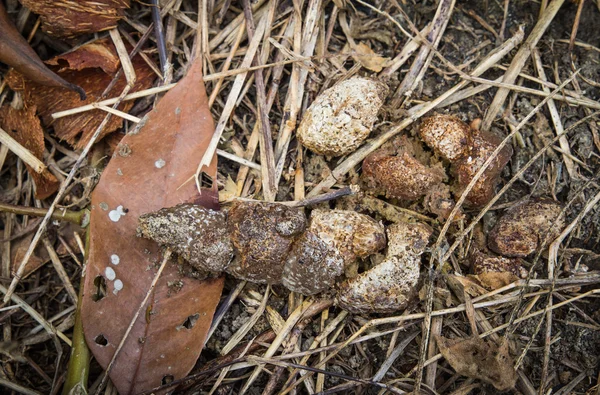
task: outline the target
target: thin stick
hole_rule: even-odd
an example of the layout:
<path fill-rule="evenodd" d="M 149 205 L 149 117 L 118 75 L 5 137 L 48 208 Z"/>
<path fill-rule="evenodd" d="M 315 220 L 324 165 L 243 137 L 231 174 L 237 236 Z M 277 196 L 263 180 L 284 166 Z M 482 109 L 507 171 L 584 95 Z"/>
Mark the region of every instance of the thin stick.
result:
<path fill-rule="evenodd" d="M 537 44 L 562 5 L 565 0 L 554 0 L 544 11 L 530 34 L 517 53 L 514 57 L 509 68 L 504 75 L 503 82 L 513 84 L 516 78 L 523 68 L 532 50 Z M 495 97 L 490 105 L 481 125 L 482 130 L 489 130 L 493 121 L 500 110 L 510 90 L 505 88 L 500 88 L 496 93 Z"/>
<path fill-rule="evenodd" d="M 16 155 L 25 163 L 29 166 L 37 173 L 41 174 L 46 168 L 45 164 L 8 134 L 8 133 L 0 127 L 0 143 Z"/>
<path fill-rule="evenodd" d="M 109 374 L 113 366 L 115 361 L 123 347 L 137 320 L 147 303 L 152 294 L 157 283 L 172 253 L 170 249 L 166 249 L 164 253 L 162 262 L 144 298 L 140 304 L 118 346 L 102 376 L 102 379 L 95 394 L 99 395 L 101 391 L 106 383 Z"/>
<path fill-rule="evenodd" d="M 254 72 L 257 97 L 260 129 L 260 140 L 261 174 L 263 190 L 263 196 L 266 201 L 274 201 L 276 196 L 277 186 L 275 178 L 275 163 L 270 123 L 267 106 L 264 77 L 262 70 L 258 70 Z M 251 42 L 255 30 L 250 0 L 244 0 L 243 5 L 248 37 Z M 254 56 L 253 65 L 257 66 L 262 64 L 261 56 Z M 270 9 L 276 8 L 277 0 L 271 0 L 270 5 Z M 271 12 L 268 16 L 272 16 Z"/>
<path fill-rule="evenodd" d="M 159 0 L 151 0 L 151 10 L 154 27 L 155 34 L 161 69 L 163 76 L 167 76 L 168 64 L 166 45 L 164 37 L 164 29 L 161 16 L 160 9 Z"/>
<path fill-rule="evenodd" d="M 77 305 L 78 300 L 78 296 L 57 254 L 54 248 L 46 236 L 42 240 L 48 253 L 55 270 L 64 286 L 66 291 L 74 305 Z"/>
<path fill-rule="evenodd" d="M 59 208 L 53 213 L 51 217 L 53 220 L 66 221 L 82 226 L 86 226 L 86 221 L 89 220 L 89 211 L 85 210 L 77 211 L 71 211 L 63 208 Z M 0 211 L 16 214 L 33 216 L 38 217 L 42 217 L 47 214 L 48 210 L 44 208 L 38 208 L 26 206 L 13 205 L 5 203 L 0 203 Z"/>
<path fill-rule="evenodd" d="M 216 149 L 217 155 L 218 155 L 225 158 L 240 164 L 254 169 L 260 171 L 261 169 L 261 165 L 238 156 L 227 152 L 220 149 Z"/>
<path fill-rule="evenodd" d="M 554 100 L 549 99 L 547 105 L 557 135 L 563 134 L 560 138 L 559 139 L 559 144 L 563 151 L 563 160 L 567 169 L 567 171 L 570 177 L 575 180 L 579 178 L 574 161 L 569 156 L 571 153 L 569 143 L 566 135 L 563 135 L 564 129 L 561 122 L 559 113 Z M 539 52 L 537 49 L 533 49 L 532 56 L 533 61 L 540 79 L 546 81 L 547 79 Z M 550 89 L 545 86 L 541 86 L 545 93 L 549 93 Z"/>
<path fill-rule="evenodd" d="M 357 185 L 353 185 L 351 186 L 342 188 L 320 195 L 305 199 L 300 200 L 288 201 L 279 201 L 273 203 L 284 205 L 290 207 L 304 207 L 314 205 L 333 200 L 337 199 L 344 196 L 348 196 L 356 194 L 359 190 Z M 255 199 L 237 197 L 233 200 L 248 202 L 255 202 L 260 201 Z"/>

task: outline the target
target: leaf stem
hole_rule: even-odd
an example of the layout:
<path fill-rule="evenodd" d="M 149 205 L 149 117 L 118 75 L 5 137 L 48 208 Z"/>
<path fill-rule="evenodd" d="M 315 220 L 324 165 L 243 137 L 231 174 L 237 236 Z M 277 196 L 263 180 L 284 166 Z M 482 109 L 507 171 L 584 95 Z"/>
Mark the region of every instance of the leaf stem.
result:
<path fill-rule="evenodd" d="M 54 220 L 66 221 L 80 226 L 85 227 L 89 221 L 89 210 L 85 209 L 79 211 L 75 211 L 58 208 L 52 214 L 51 218 Z M 23 215 L 26 215 L 38 217 L 42 217 L 47 214 L 48 210 L 44 208 L 39 208 L 9 204 L 5 203 L 0 203 L 0 211 Z"/>
<path fill-rule="evenodd" d="M 69 395 L 74 393 L 83 394 L 88 394 L 87 388 L 89 373 L 91 355 L 84 336 L 83 327 L 81 316 L 81 307 L 82 303 L 85 278 L 85 270 L 81 277 L 75 321 L 73 330 L 72 347 L 67 372 L 67 374 L 62 394 Z M 89 245 L 90 233 L 88 228 L 86 232 L 85 251 L 85 258 L 87 258 L 89 253 Z"/>

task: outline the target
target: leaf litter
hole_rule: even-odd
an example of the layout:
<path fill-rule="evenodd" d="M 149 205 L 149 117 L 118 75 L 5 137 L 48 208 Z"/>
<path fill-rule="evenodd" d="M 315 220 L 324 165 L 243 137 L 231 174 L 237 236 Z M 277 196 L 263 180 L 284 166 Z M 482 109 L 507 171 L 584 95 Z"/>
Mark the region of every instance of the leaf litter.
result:
<path fill-rule="evenodd" d="M 403 311 L 375 315 L 351 314 L 335 305 L 331 293 L 307 300 L 276 285 L 270 287 L 229 281 L 205 351 L 190 376 L 182 381 L 168 374 L 159 378 L 162 392 L 179 385 L 181 392 L 274 392 L 371 391 L 375 386 L 388 391 L 453 393 L 496 393 L 514 385 L 525 394 L 556 390 L 594 393 L 597 381 L 598 321 L 595 299 L 599 282 L 595 233 L 599 225 L 594 211 L 581 210 L 596 194 L 597 142 L 597 64 L 593 58 L 600 43 L 592 33 L 598 11 L 595 2 L 568 3 L 561 0 L 539 3 L 490 2 L 489 7 L 443 0 L 418 6 L 406 3 L 355 0 L 327 2 L 207 2 L 207 9 L 196 13 L 196 3 L 185 0 L 163 3 L 160 9 L 165 20 L 166 58 L 172 62 L 175 81 L 179 79 L 192 53 L 201 53 L 212 75 L 207 78 L 214 117 L 222 117 L 225 141 L 218 147 L 227 154 L 210 181 L 222 187 L 222 198 L 263 200 L 262 185 L 277 185 L 277 201 L 304 208 L 351 210 L 371 216 L 388 228 L 395 223 L 425 221 L 432 227 L 435 240 L 416 261 L 431 264 L 417 267 L 421 299 L 413 298 Z M 490 131 L 507 139 L 514 152 L 508 166 L 498 166 L 495 194 L 486 194 L 484 208 L 462 207 L 459 189 L 435 191 L 445 205 L 437 207 L 432 199 L 375 198 L 361 182 L 362 159 L 398 134 L 420 143 L 419 123 L 436 112 L 492 126 Z M 382 81 L 391 89 L 365 143 L 355 152 L 335 160 L 303 149 L 294 136 L 297 126 L 318 94 L 356 75 Z M 542 234 L 532 253 L 516 261 L 491 253 L 486 236 L 504 214 L 530 198 L 550 198 L 561 203 L 568 223 L 575 220 L 557 255 L 548 260 Z M 246 33 L 255 25 L 243 22 L 251 12 L 257 26 L 268 27 L 255 33 L 262 64 L 267 64 L 261 88 L 267 95 L 257 95 L 258 80 L 239 81 L 232 92 L 230 73 L 254 73 L 241 65 L 243 55 L 257 48 L 247 48 Z M 94 297 L 106 299 L 129 289 L 119 269 L 126 263 L 118 253 L 105 257 L 104 282 L 91 283 Z M 149 5 L 133 2 L 119 27 L 138 39 L 152 23 Z M 112 133 L 91 152 L 90 163 L 98 163 L 109 145 L 115 153 L 110 162 L 138 157 L 139 151 L 120 141 L 121 133 Z M 258 171 L 265 146 L 257 112 L 270 108 L 276 168 Z M 93 167 L 81 169 L 84 176 L 66 196 L 73 208 L 83 207 L 97 173 Z M 57 279 L 51 297 L 43 296 L 40 312 L 68 311 L 68 296 Z M 59 168 L 68 170 L 69 147 L 52 141 L 52 125 L 45 120 L 48 159 L 65 157 Z M 105 221 L 114 227 L 131 221 L 129 206 L 116 201 L 106 206 Z M 23 205 L 31 202 L 30 176 L 22 188 L 17 170 L 4 173 L 14 181 L 7 186 Z M 51 388 L 28 364 L 17 370 L 17 382 L 35 388 Z M 133 130 L 151 103 L 152 96 L 127 109 L 126 130 Z M 378 267 L 386 257 L 385 251 L 357 261 L 359 275 Z M 448 184 L 458 179 L 444 159 L 428 149 L 414 153 L 417 159 L 434 157 L 447 170 Z M 56 278 L 43 268 L 24 280 L 21 290 L 35 290 L 40 278 Z M 322 194 L 335 194 L 353 183 L 364 187 L 361 193 L 331 201 Z M 175 326 L 181 330 L 206 324 L 203 316 L 193 315 Z M 187 288 L 178 281 L 167 283 L 167 295 L 178 295 Z M 500 82 L 508 64 L 505 81 L 511 81 L 493 101 L 495 79 Z M 93 348 L 106 341 L 106 349 L 114 346 L 112 336 L 87 339 Z M 407 337 L 406 328 L 425 322 L 421 336 Z M 544 126 L 523 121 L 539 114 L 553 121 Z M 14 321 L 13 337 L 22 342 L 39 341 L 25 337 Z M 46 36 L 33 44 L 42 54 L 52 40 Z M 150 280 L 160 262 L 158 255 L 142 278 Z M 523 56 L 533 48 L 533 58 L 544 64 L 535 69 Z M 56 319 L 57 328 L 69 334 L 68 317 Z M 483 244 L 473 242 L 478 221 L 484 233 Z M 128 306 L 131 318 L 144 295 L 141 289 L 135 302 Z M 150 42 L 145 51 L 153 60 L 160 46 Z M 32 347 L 25 352 L 42 362 L 45 354 Z M 8 234 L 23 230 L 20 213 Z M 142 317 L 156 320 L 154 308 L 144 310 Z M 161 170 L 170 167 L 168 159 L 155 159 Z M 492 151 L 487 149 L 475 162 L 479 167 Z M 476 322 L 483 334 L 466 335 Z M 471 257 L 476 249 L 484 254 L 476 265 Z M 66 258 L 64 266 L 76 275 L 76 266 Z M 474 367 L 473 352 L 487 362 Z M 471 308 L 462 296 L 464 291 L 474 299 Z M 15 164 L 14 156 L 8 154 L 4 167 Z M 526 36 L 528 41 L 516 55 L 514 50 Z M 129 177 L 120 165 L 114 172 L 122 177 Z M 547 78 L 537 69 L 553 70 Z M 180 262 L 165 265 L 166 273 Z M 520 24 L 525 24 L 525 35 L 519 33 Z M 434 44 L 422 45 L 424 36 Z"/>

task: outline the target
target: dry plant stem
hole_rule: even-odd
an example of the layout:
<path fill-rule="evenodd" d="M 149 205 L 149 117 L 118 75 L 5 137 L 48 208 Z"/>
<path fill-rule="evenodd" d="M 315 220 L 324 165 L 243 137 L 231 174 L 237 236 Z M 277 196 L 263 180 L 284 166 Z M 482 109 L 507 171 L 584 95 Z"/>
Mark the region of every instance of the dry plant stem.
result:
<path fill-rule="evenodd" d="M 91 148 L 110 119 L 111 115 L 109 112 L 105 117 L 94 133 L 74 164 L 67 178 L 63 181 L 59 190 L 42 221 L 33 239 L 18 268 L 3 300 L 5 303 L 9 300 L 22 276 L 26 265 L 46 228 L 47 225 L 59 201 L 61 200 L 79 168 L 87 156 Z M 131 85 L 126 85 L 119 99 L 114 106 L 115 109 L 131 89 Z"/>
<path fill-rule="evenodd" d="M 578 8 L 576 14 L 571 33 L 569 42 L 568 53 L 571 54 L 573 50 L 574 44 L 577 34 L 578 29 L 580 22 L 581 15 L 585 0 L 579 0 Z"/>
<path fill-rule="evenodd" d="M 78 301 L 77 293 L 74 288 L 54 248 L 50 242 L 47 237 L 43 237 L 42 241 L 48 253 L 55 270 L 64 286 L 66 291 L 74 305 L 77 305 Z"/>
<path fill-rule="evenodd" d="M 421 45 L 419 39 L 412 37 L 404 46 L 398 55 L 391 60 L 390 65 L 385 68 L 379 75 L 389 77 L 404 65 L 413 54 L 418 50 Z M 420 31 L 420 36 L 426 36 L 430 33 L 431 29 L 431 23 L 428 23 L 425 28 Z M 367 5 L 363 2 L 361 0 L 357 0 L 360 4 Z"/>
<path fill-rule="evenodd" d="M 289 354 L 294 349 L 297 344 L 301 334 L 305 327 L 309 324 L 312 319 L 308 319 L 304 320 L 301 320 L 293 329 L 289 337 L 284 344 L 283 349 L 281 355 Z M 284 371 L 284 366 L 277 366 L 263 390 L 262 395 L 270 395 L 274 393 L 279 382 L 280 381 Z M 327 310 L 323 311 L 326 312 Z"/>
<path fill-rule="evenodd" d="M 325 341 L 330 334 L 344 321 L 348 314 L 348 312 L 344 310 L 333 319 L 314 340 L 307 351 L 315 350 L 321 342 Z M 292 382 L 298 371 L 297 369 L 290 371 L 289 377 L 287 381 L 284 386 L 285 387 L 289 386 Z M 313 354 L 304 355 L 300 361 L 300 365 L 305 365 Z M 325 357 L 319 361 L 324 363 Z"/>
<path fill-rule="evenodd" d="M 486 80 L 478 78 L 468 77 L 464 77 L 472 81 L 480 83 L 480 85 L 462 90 L 438 104 L 435 108 L 442 108 L 460 101 L 479 93 L 483 92 L 492 87 L 506 88 L 518 92 L 544 97 L 548 97 L 548 94 L 543 91 L 516 85 L 501 83 L 502 77 L 499 77 L 494 80 Z M 559 94 L 553 96 L 554 101 L 562 101 L 575 106 L 581 106 L 597 110 L 600 109 L 600 104 L 592 100 L 585 98 L 580 99 Z M 424 105 L 421 104 L 409 109 L 409 114 L 411 114 Z"/>
<path fill-rule="evenodd" d="M 439 2 L 434 18 L 431 23 L 432 25 L 430 32 L 426 35 L 426 39 L 433 45 L 422 45 L 409 70 L 395 94 L 395 104 L 399 105 L 399 101 L 403 100 L 405 95 L 409 96 L 421 79 L 426 71 L 434 55 L 431 49 L 436 49 L 442 37 L 453 10 L 455 2 L 455 0 L 443 0 Z"/>
<path fill-rule="evenodd" d="M 226 313 L 237 298 L 247 283 L 247 281 L 240 281 L 235 288 L 230 293 L 218 308 L 214 315 L 213 321 L 212 321 L 210 329 L 207 335 L 205 343 L 207 343 L 214 333 L 214 332 L 224 317 Z"/>
<path fill-rule="evenodd" d="M 3 379 L 5 378 L 0 378 L 0 386 L 3 387 L 7 388 L 18 393 L 26 395 L 41 395 L 41 393 L 37 392 L 26 387 L 24 387 L 9 380 Z"/>
<path fill-rule="evenodd" d="M 383 133 L 374 140 L 369 140 L 361 147 L 335 168 L 330 175 L 313 188 L 307 196 L 310 197 L 317 195 L 322 191 L 332 186 L 349 171 L 357 165 L 369 154 L 378 148 L 391 138 L 399 133 L 452 95 L 466 85 L 469 81 L 463 81 L 450 89 L 436 99 L 421 106 L 418 106 L 418 110 L 411 113 L 409 109 L 409 116 L 397 125 L 388 131 Z M 523 31 L 520 29 L 512 38 L 508 40 L 479 64 L 473 71 L 473 75 L 480 75 L 490 68 L 501 59 L 523 39 Z"/>
<path fill-rule="evenodd" d="M 215 131 L 207 148 L 198 166 L 195 177 L 195 179 L 199 192 L 201 189 L 199 183 L 202 169 L 209 166 L 215 153 L 225 127 L 234 109 L 235 105 L 244 83 L 247 73 L 247 71 L 236 76 L 221 116 L 216 126 Z M 245 69 L 250 67 L 265 31 L 267 19 L 264 18 L 260 20 L 253 38 L 250 42 L 247 52 L 240 67 Z"/>
<path fill-rule="evenodd" d="M 514 57 L 509 68 L 505 74 L 502 81 L 505 83 L 514 83 L 518 75 L 523 68 L 532 50 L 541 38 L 556 14 L 564 2 L 564 0 L 553 0 L 543 12 L 535 26 L 530 34 Z M 490 129 L 492 123 L 496 116 L 500 111 L 503 104 L 510 91 L 509 89 L 503 88 L 499 88 L 485 116 L 481 125 L 482 130 L 486 131 Z"/>
<path fill-rule="evenodd" d="M 381 381 L 389 370 L 398 357 L 400 357 L 408 345 L 416 338 L 420 331 L 413 331 L 413 332 L 406 335 L 406 336 L 393 350 L 383 363 L 375 375 L 374 375 L 372 380 L 376 382 Z M 432 388 L 434 386 L 429 386 Z"/>
<path fill-rule="evenodd" d="M 261 174 L 263 190 L 263 196 L 266 201 L 274 201 L 276 196 L 277 186 L 275 182 L 275 162 L 272 141 L 271 128 L 268 113 L 268 108 L 265 89 L 264 75 L 262 70 L 256 70 L 254 73 L 258 109 L 260 133 L 260 140 Z M 243 2 L 248 38 L 251 42 L 253 37 L 255 28 L 251 7 L 250 0 L 244 0 Z M 255 66 L 260 66 L 262 61 L 260 56 L 255 56 L 252 64 Z M 270 7 L 275 7 L 278 0 L 270 0 Z M 265 19 L 269 22 L 269 17 Z"/>
<path fill-rule="evenodd" d="M 592 200 L 588 201 L 586 205 L 582 211 L 578 215 L 563 231 L 550 245 L 549 250 L 548 265 L 555 269 L 558 263 L 558 251 L 561 244 L 564 240 L 590 211 L 600 202 L 600 192 L 594 196 Z"/>
<path fill-rule="evenodd" d="M 267 98 L 267 107 L 269 111 L 272 107 L 279 89 L 280 78 L 283 73 L 284 69 L 283 65 L 274 67 L 271 78 L 272 80 L 271 86 Z M 258 145 L 258 125 L 256 122 L 255 124 L 246 148 L 245 158 L 249 160 L 253 158 L 256 149 Z M 236 182 L 238 186 L 238 195 L 240 195 L 244 187 L 249 170 L 249 167 L 241 167 L 236 178 Z M 294 29 L 294 21 L 292 20 L 283 30 L 281 41 L 282 43 L 282 48 L 287 48 L 289 46 L 289 42 L 288 38 L 292 33 Z M 281 60 L 284 56 L 283 51 L 278 51 L 275 59 L 276 62 Z"/>
<path fill-rule="evenodd" d="M 333 355 L 328 355 L 326 360 L 333 358 L 342 349 L 348 345 L 393 333 L 405 327 L 396 328 L 384 332 L 372 334 L 360 337 L 362 333 L 372 328 L 382 325 L 394 324 L 424 318 L 425 313 L 415 313 L 406 315 L 373 319 L 365 324 L 350 338 L 341 343 L 306 351 L 270 358 L 276 360 L 283 360 L 301 357 L 309 357 L 313 354 L 325 351 L 334 351 Z M 496 290 L 472 299 L 474 309 L 486 308 L 505 304 L 512 304 L 519 296 L 506 296 L 485 302 L 478 302 L 512 289 L 530 286 L 540 287 L 550 285 L 551 281 L 547 279 L 531 280 L 529 284 L 523 279 Z M 249 346 L 240 346 L 229 355 L 223 356 L 214 364 L 207 368 L 184 379 L 177 380 L 171 384 L 155 388 L 154 391 L 169 388 L 219 370 L 225 366 L 231 366 L 233 370 L 247 368 L 254 365 L 235 359 L 239 357 L 241 351 L 246 350 Z M 594 285 L 600 283 L 600 275 L 594 274 L 578 278 L 557 279 L 556 286 L 576 287 L 587 285 Z M 553 306 L 553 309 L 562 307 L 587 297 L 600 294 L 600 290 L 595 289 L 562 302 Z M 433 317 L 464 312 L 466 308 L 464 303 L 459 306 L 432 312 Z M 268 344 L 272 339 L 273 331 L 268 331 L 257 337 L 256 342 Z M 507 328 L 509 324 L 504 324 L 484 333 L 480 337 L 484 338 Z M 518 323 L 545 313 L 544 309 L 519 318 Z M 526 298 L 535 297 L 548 293 L 548 290 L 525 294 Z M 441 358 L 441 353 L 426 361 L 425 366 Z M 320 310 L 307 311 L 307 317 L 320 313 Z M 290 391 L 290 387 L 281 393 L 284 394 Z M 408 376 L 412 375 L 416 371 L 416 367 Z M 252 343 L 256 348 L 259 344 Z M 316 367 L 323 366 L 320 362 Z M 299 382 L 306 378 L 299 378 Z"/>
<path fill-rule="evenodd" d="M 345 196 L 353 195 L 358 192 L 358 186 L 350 186 L 343 188 L 310 198 L 300 200 L 288 201 L 279 201 L 274 203 L 284 205 L 290 207 L 305 207 L 333 200 Z M 245 198 L 238 197 L 233 199 L 235 200 L 247 202 L 260 202 L 260 200 Z"/>
<path fill-rule="evenodd" d="M 229 37 L 234 36 L 241 25 L 245 19 L 243 13 L 233 19 L 227 26 L 222 29 L 210 40 L 209 45 L 210 50 L 214 50 Z M 253 5 L 252 9 L 255 14 L 256 18 L 262 17 L 266 11 L 265 8 L 261 8 L 266 0 L 259 0 Z"/>
<path fill-rule="evenodd" d="M 81 226 L 85 226 L 85 222 L 89 219 L 89 210 L 73 211 L 60 208 L 53 213 L 51 217 L 53 220 L 66 221 Z M 9 213 L 39 217 L 45 216 L 48 212 L 48 210 L 44 208 L 39 208 L 15 205 L 4 203 L 0 203 L 0 211 Z"/>
<path fill-rule="evenodd" d="M 235 54 L 238 49 L 240 44 L 243 37 L 244 29 L 242 28 L 238 30 L 238 34 L 229 54 L 226 59 L 222 67 L 221 72 L 225 72 L 229 70 L 232 61 Z M 214 86 L 209 99 L 209 108 L 211 108 L 220 90 L 224 80 L 224 78 L 220 78 Z"/>
<path fill-rule="evenodd" d="M 563 159 L 568 173 L 571 179 L 578 179 L 576 165 L 570 157 L 571 153 L 569 144 L 566 134 L 560 137 L 559 142 L 560 146 L 563 151 Z M 559 113 L 554 100 L 550 99 L 547 104 L 548 109 L 550 113 L 554 128 L 557 135 L 563 134 L 564 129 L 561 122 Z M 544 81 L 547 81 L 540 55 L 538 49 L 533 49 L 532 56 L 533 61 L 540 79 Z M 541 86 L 545 93 L 549 93 L 550 89 L 545 86 Z"/>
<path fill-rule="evenodd" d="M 437 377 L 437 363 L 433 363 L 426 367 L 425 384 L 430 388 L 435 389 L 435 381 Z M 443 317 L 432 317 L 431 331 L 433 335 L 441 335 L 443 326 Z M 437 354 L 437 346 L 434 342 L 430 342 L 428 346 L 427 354 L 427 358 L 430 358 Z"/>
<path fill-rule="evenodd" d="M 128 53 L 120 35 L 118 29 L 114 28 L 109 31 L 110 36 L 117 51 L 121 65 L 123 71 L 126 77 L 127 85 L 132 86 L 136 83 L 136 73 Z"/>
<path fill-rule="evenodd" d="M 154 294 L 154 289 L 172 253 L 170 249 L 166 249 L 163 256 L 163 259 L 145 296 L 131 320 L 130 323 L 113 355 L 112 359 L 105 370 L 102 375 L 102 379 L 95 394 L 99 395 L 101 390 L 103 389 L 109 376 L 108 376 L 113 366 L 116 359 L 124 345 L 132 329 L 138 318 L 144 309 L 149 299 Z"/>
<path fill-rule="evenodd" d="M 10 299 L 20 307 L 42 326 L 51 337 L 57 352 L 56 367 L 52 388 L 55 386 L 58 375 L 59 363 L 63 353 L 62 348 L 58 339 L 59 338 L 64 341 L 67 345 L 71 346 L 72 344 L 71 340 L 45 320 L 36 310 L 17 295 L 11 294 Z M 0 291 L 6 295 L 8 295 L 9 290 L 0 284 Z"/>
<path fill-rule="evenodd" d="M 42 173 L 46 168 L 43 162 L 35 156 L 28 150 L 20 144 L 13 138 L 4 130 L 0 127 L 0 143 L 8 148 L 12 152 L 28 165 L 37 173 Z"/>
<path fill-rule="evenodd" d="M 95 108 L 99 109 L 112 114 L 120 117 L 124 119 L 135 123 L 139 123 L 141 119 L 139 118 L 119 110 L 104 105 L 98 104 L 93 104 Z"/>

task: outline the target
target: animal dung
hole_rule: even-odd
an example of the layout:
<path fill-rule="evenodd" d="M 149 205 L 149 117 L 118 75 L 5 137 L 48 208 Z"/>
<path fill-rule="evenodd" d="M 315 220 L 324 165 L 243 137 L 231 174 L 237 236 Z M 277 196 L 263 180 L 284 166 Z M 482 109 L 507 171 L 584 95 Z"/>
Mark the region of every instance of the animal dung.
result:
<path fill-rule="evenodd" d="M 357 262 L 383 249 L 386 245 L 385 227 L 367 215 L 345 210 L 313 210 L 308 222 L 302 210 L 275 203 L 255 202 L 237 202 L 227 211 L 215 211 L 191 204 L 183 204 L 143 215 L 139 217 L 138 235 L 170 248 L 197 269 L 212 274 L 227 272 L 238 278 L 258 283 L 281 284 L 293 291 L 308 295 L 326 291 L 335 286 L 345 272 L 356 273 Z M 413 295 L 419 276 L 420 256 L 427 245 L 432 230 L 425 225 L 416 223 L 395 223 L 387 229 L 388 249 L 385 260 L 371 269 L 344 282 L 339 291 L 338 300 L 341 306 L 353 312 L 363 313 L 393 311 L 403 308 Z"/>
<path fill-rule="evenodd" d="M 449 161 L 453 161 L 463 157 L 469 154 L 469 150 L 472 144 L 472 134 L 470 126 L 465 123 L 455 116 L 439 114 L 436 114 L 423 120 L 419 130 L 419 134 L 423 141 L 430 147 L 440 156 Z"/>
<path fill-rule="evenodd" d="M 235 202 L 229 211 L 228 215 L 227 228 L 236 252 L 236 258 L 226 270 L 237 278 L 244 279 L 252 282 L 273 284 L 280 283 L 285 263 L 282 258 L 287 256 L 294 242 L 306 228 L 307 222 L 304 212 L 300 209 L 292 208 L 280 204 L 261 202 L 253 203 Z"/>
<path fill-rule="evenodd" d="M 492 155 L 501 142 L 494 134 L 477 130 L 473 128 L 454 116 L 437 114 L 423 120 L 419 130 L 419 134 L 425 143 L 435 151 L 442 158 L 449 161 L 456 176 L 456 181 L 454 186 L 455 194 L 460 196 L 484 164 Z M 492 199 L 502 171 L 512 156 L 512 150 L 511 146 L 505 146 L 494 159 L 469 192 L 465 201 L 467 206 L 476 207 L 482 207 Z"/>
<path fill-rule="evenodd" d="M 561 215 L 562 207 L 559 203 L 547 198 L 530 200 L 511 207 L 497 222 L 488 235 L 488 245 L 490 249 L 499 254 L 508 257 L 525 257 L 537 251 L 545 239 L 550 241 L 558 237 L 565 225 L 565 218 Z"/>
<path fill-rule="evenodd" d="M 166 245 L 192 265 L 196 269 L 202 272 L 219 273 L 226 269 L 233 255 L 233 247 L 225 225 L 226 215 L 223 211 L 217 211 L 193 204 L 181 204 L 174 207 L 164 208 L 154 212 L 141 215 L 138 220 L 137 236 L 156 241 L 159 245 Z"/>
<path fill-rule="evenodd" d="M 320 94 L 313 102 L 304 115 L 297 131 L 297 138 L 301 144 L 317 154 L 334 157 L 349 154 L 358 148 L 370 134 L 388 90 L 387 86 L 380 82 L 365 77 L 354 77 L 339 83 Z"/>
<path fill-rule="evenodd" d="M 424 164 L 406 152 L 396 156 L 389 155 L 381 151 L 376 151 L 366 157 L 363 163 L 363 169 L 362 178 L 368 188 L 378 194 L 384 194 L 388 197 L 406 200 L 414 200 L 419 198 L 426 194 L 435 186 L 441 183 L 444 178 L 444 171 L 439 168 L 432 168 Z"/>
<path fill-rule="evenodd" d="M 385 258 L 382 262 L 358 276 L 345 281 L 341 286 L 337 296 L 337 300 L 340 306 L 353 313 L 390 312 L 397 311 L 404 308 L 415 294 L 420 272 L 420 257 L 427 247 L 432 231 L 426 224 L 398 222 L 390 226 L 387 231 L 388 239 L 388 250 Z"/>

